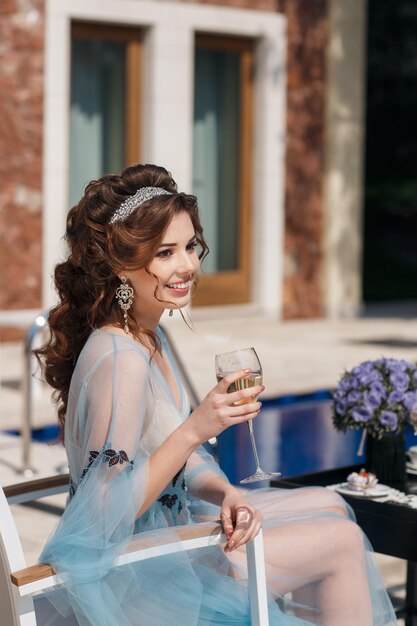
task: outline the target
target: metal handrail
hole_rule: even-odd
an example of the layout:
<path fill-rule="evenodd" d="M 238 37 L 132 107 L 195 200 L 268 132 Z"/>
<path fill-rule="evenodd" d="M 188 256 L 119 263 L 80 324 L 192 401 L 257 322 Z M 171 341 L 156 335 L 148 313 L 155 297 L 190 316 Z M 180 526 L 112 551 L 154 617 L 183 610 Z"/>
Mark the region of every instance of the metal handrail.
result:
<path fill-rule="evenodd" d="M 40 312 L 28 329 L 25 340 L 24 349 L 23 393 L 22 432 L 21 430 L 22 442 L 22 467 L 21 471 L 27 478 L 31 477 L 36 473 L 36 469 L 31 465 L 31 439 L 32 425 L 33 403 L 32 353 L 34 341 L 38 334 L 47 324 L 47 312 Z"/>

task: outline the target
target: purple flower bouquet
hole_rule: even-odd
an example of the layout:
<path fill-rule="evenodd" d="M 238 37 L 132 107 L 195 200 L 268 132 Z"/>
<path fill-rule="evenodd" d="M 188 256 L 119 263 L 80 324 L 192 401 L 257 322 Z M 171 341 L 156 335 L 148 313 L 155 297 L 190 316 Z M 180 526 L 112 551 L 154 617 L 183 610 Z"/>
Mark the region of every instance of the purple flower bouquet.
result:
<path fill-rule="evenodd" d="M 368 435 L 378 439 L 389 433 L 398 433 L 404 430 L 406 425 L 410 422 L 410 410 L 417 405 L 417 367 L 414 363 L 404 360 L 382 358 L 377 360 L 364 362 L 344 374 L 338 384 L 333 397 L 334 402 L 333 421 L 336 429 L 343 431 L 349 428 L 358 429 L 365 429 Z"/>

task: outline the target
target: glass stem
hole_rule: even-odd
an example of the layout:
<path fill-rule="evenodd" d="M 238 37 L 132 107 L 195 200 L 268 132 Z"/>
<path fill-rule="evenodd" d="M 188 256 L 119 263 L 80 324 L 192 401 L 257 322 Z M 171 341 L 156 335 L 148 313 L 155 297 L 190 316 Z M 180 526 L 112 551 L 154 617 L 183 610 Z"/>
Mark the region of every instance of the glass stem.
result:
<path fill-rule="evenodd" d="M 261 469 L 258 455 L 255 440 L 253 426 L 252 420 L 251 420 L 247 422 L 247 423 L 249 431 L 251 444 L 256 465 L 256 471 L 262 471 Z"/>

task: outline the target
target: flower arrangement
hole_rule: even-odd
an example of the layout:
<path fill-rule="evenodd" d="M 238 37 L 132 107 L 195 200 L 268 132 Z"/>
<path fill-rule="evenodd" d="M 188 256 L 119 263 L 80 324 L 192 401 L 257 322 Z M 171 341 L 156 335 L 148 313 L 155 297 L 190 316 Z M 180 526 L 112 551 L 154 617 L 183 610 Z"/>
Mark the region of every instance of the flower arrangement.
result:
<path fill-rule="evenodd" d="M 333 421 L 336 429 L 343 431 L 349 428 L 356 429 L 363 429 L 374 438 L 379 439 L 389 433 L 398 433 L 404 430 L 406 425 L 410 422 L 410 410 L 417 405 L 417 367 L 414 363 L 404 360 L 382 358 L 377 360 L 364 362 L 344 373 L 338 384 L 333 397 L 334 402 Z"/>

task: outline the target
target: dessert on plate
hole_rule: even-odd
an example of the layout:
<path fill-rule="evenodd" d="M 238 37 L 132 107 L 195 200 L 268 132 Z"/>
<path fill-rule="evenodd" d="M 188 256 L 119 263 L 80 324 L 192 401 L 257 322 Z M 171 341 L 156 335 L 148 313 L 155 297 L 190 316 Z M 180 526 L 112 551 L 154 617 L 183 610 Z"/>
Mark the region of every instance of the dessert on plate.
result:
<path fill-rule="evenodd" d="M 372 488 L 376 486 L 378 482 L 376 475 L 370 472 L 367 472 L 365 468 L 363 468 L 358 472 L 353 472 L 348 475 L 347 479 L 348 487 L 355 491 L 365 491 Z"/>

